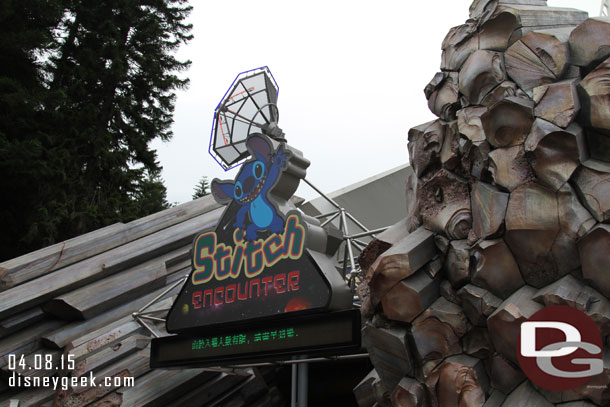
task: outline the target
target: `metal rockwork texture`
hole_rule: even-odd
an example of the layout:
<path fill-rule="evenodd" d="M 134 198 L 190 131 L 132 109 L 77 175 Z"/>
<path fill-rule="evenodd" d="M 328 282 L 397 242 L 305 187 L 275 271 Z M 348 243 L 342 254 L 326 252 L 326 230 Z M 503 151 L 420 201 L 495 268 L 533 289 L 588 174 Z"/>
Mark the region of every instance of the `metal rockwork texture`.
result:
<path fill-rule="evenodd" d="M 572 9 L 547 7 L 545 0 L 473 1 L 468 22 L 450 30 L 442 45 L 441 69 L 425 89 L 429 108 L 439 119 L 412 128 L 408 135 L 408 152 L 414 174 L 407 181 L 407 217 L 376 238 L 359 259 L 367 281 L 358 290 L 363 300 L 362 312 L 366 320 L 362 335 L 375 369 L 354 390 L 360 406 L 577 406 L 610 405 L 610 234 L 610 18 L 587 18 L 587 13 Z M 529 381 L 519 367 L 515 348 L 520 324 L 541 308 L 551 305 L 568 305 L 584 312 L 596 322 L 606 347 L 603 372 L 581 387 L 562 392 L 545 391 Z"/>

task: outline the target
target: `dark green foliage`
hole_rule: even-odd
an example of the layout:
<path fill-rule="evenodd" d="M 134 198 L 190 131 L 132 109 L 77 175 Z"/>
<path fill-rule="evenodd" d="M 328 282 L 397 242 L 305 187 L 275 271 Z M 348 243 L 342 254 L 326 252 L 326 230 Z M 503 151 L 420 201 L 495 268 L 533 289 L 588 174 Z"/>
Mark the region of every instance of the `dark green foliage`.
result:
<path fill-rule="evenodd" d="M 200 180 L 196 187 L 195 187 L 193 196 L 192 197 L 193 200 L 200 198 L 209 194 L 209 182 L 207 177 L 203 176 Z"/>
<path fill-rule="evenodd" d="M 13 0 L 0 0 L 0 50 L 3 62 L 0 66 L 0 183 L 3 197 L 0 209 L 1 244 L 0 261 L 116 222 L 126 222 L 169 207 L 155 151 L 147 147 L 155 138 L 170 139 L 176 89 L 186 86 L 188 80 L 177 77 L 191 62 L 180 62 L 173 57 L 173 51 L 190 39 L 190 26 L 183 23 L 191 9 L 184 0 Z"/>

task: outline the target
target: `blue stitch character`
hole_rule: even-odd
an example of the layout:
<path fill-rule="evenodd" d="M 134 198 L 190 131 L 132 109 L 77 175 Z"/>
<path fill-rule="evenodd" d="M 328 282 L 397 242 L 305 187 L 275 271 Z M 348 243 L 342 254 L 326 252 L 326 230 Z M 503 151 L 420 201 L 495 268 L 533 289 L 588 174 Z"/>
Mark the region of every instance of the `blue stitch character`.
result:
<path fill-rule="evenodd" d="M 211 185 L 211 190 L 216 201 L 222 204 L 226 204 L 233 200 L 240 205 L 234 226 L 246 230 L 245 237 L 249 242 L 258 239 L 257 231 L 268 230 L 273 233 L 282 233 L 284 228 L 284 221 L 275 208 L 270 202 L 267 194 L 279 177 L 282 169 L 286 168 L 291 152 L 285 149 L 282 143 L 275 152 L 271 143 L 265 136 L 254 134 L 248 137 L 246 144 L 252 158 L 244 163 L 235 181 L 222 181 L 214 179 Z"/>

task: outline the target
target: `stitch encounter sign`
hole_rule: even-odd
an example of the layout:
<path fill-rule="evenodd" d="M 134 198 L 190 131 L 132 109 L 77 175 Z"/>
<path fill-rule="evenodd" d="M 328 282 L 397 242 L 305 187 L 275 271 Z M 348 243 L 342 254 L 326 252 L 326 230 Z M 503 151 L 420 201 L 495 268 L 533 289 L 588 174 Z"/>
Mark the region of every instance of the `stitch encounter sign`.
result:
<path fill-rule="evenodd" d="M 201 232 L 194 240 L 192 251 L 192 273 L 169 313 L 167 327 L 169 332 L 181 332 L 192 328 L 276 316 L 287 313 L 327 309 L 331 301 L 331 287 L 307 246 L 310 228 L 296 208 L 284 214 L 280 211 L 280 199 L 271 193 L 287 166 L 293 153 L 282 143 L 275 150 L 272 141 L 263 135 L 252 135 L 247 143 L 253 157 L 243 165 L 235 181 L 212 181 L 212 192 L 217 201 L 228 205 L 217 227 L 213 230 Z"/>
<path fill-rule="evenodd" d="M 224 218 L 231 219 L 236 209 L 235 205 L 229 205 L 216 231 L 202 233 L 194 240 L 192 261 L 193 270 L 183 290 L 172 308 L 168 322 L 168 330 L 175 332 L 198 326 L 241 321 L 248 319 L 275 316 L 282 313 L 326 308 L 330 299 L 330 287 L 305 249 L 306 231 L 298 216 L 294 214 L 288 217 L 285 230 L 280 234 L 270 234 L 265 238 L 248 241 L 244 239 L 242 230 L 222 230 L 233 222 Z"/>
<path fill-rule="evenodd" d="M 271 79 L 260 81 L 251 79 L 260 75 L 266 75 L 265 71 L 247 76 L 245 85 L 237 81 L 217 110 L 219 120 L 214 128 L 216 135 L 222 135 L 220 144 L 234 140 L 234 130 L 241 119 L 261 116 L 266 121 L 258 127 L 263 133 L 255 132 L 239 138 L 240 157 L 247 157 L 234 180 L 214 179 L 211 183 L 212 196 L 226 208 L 214 229 L 203 230 L 194 237 L 191 252 L 191 271 L 168 314 L 165 327 L 173 336 L 153 339 L 151 349 L 151 367 L 208 366 L 230 363 L 252 362 L 304 355 L 334 355 L 356 351 L 360 348 L 360 311 L 352 307 L 352 293 L 335 267 L 335 256 L 343 236 L 338 230 L 302 213 L 291 200 L 309 164 L 300 151 L 286 144 L 282 131 L 270 120 L 278 116 L 262 113 L 261 100 L 252 97 L 253 109 L 246 109 L 251 95 L 268 95 L 269 91 L 257 93 L 257 83 L 268 84 Z M 222 122 L 220 115 L 228 116 Z"/>

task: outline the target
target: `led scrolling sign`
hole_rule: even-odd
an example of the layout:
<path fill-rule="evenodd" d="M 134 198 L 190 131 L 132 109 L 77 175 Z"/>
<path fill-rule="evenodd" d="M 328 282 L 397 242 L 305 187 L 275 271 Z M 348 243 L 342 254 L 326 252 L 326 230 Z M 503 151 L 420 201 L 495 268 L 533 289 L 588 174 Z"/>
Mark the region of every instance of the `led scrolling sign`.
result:
<path fill-rule="evenodd" d="M 248 327 L 213 331 L 212 335 L 188 336 L 176 336 L 154 339 L 151 352 L 151 366 L 157 368 L 183 366 L 194 366 L 201 367 L 275 360 L 306 354 L 310 357 L 317 356 L 334 355 L 356 351 L 360 346 L 360 318 L 359 309 L 327 313 L 322 319 L 316 315 L 307 315 L 285 320 L 273 321 Z"/>

